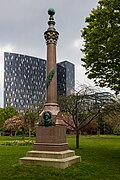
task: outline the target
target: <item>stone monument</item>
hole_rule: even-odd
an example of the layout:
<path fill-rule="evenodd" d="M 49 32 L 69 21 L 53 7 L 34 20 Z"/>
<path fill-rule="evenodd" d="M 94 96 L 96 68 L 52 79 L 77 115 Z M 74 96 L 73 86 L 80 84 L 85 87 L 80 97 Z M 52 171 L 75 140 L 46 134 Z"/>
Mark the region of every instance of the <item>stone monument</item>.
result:
<path fill-rule="evenodd" d="M 27 153 L 26 157 L 22 158 L 20 158 L 20 164 L 40 165 L 43 166 L 50 166 L 58 168 L 65 168 L 76 162 L 80 162 L 80 158 L 79 156 L 75 156 L 75 152 L 71 150 L 68 150 L 68 144 L 66 141 L 66 126 L 63 120 L 63 118 L 60 111 L 60 108 L 57 102 L 57 83 L 56 62 L 56 47 L 59 34 L 56 30 L 54 26 L 55 26 L 55 22 L 53 16 L 55 13 L 54 9 L 50 8 L 48 11 L 49 17 L 50 15 L 48 23 L 49 26 L 47 30 L 44 34 L 47 46 L 47 75 L 46 86 L 47 92 L 46 103 L 44 104 L 44 108 L 40 115 L 40 120 L 39 124 L 36 125 L 36 141 L 33 146 L 33 151 L 27 152 Z"/>

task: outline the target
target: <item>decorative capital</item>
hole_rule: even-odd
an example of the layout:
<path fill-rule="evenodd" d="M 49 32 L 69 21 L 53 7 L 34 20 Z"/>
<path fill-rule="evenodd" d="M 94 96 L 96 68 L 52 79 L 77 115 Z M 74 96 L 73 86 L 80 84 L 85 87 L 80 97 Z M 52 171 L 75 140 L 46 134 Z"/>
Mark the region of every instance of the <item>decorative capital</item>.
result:
<path fill-rule="evenodd" d="M 54 26 L 55 26 L 55 22 L 53 16 L 55 14 L 55 10 L 53 8 L 49 8 L 51 9 L 48 9 L 48 14 L 50 15 L 48 23 L 49 26 L 47 30 L 44 34 L 44 35 L 46 42 L 47 45 L 51 43 L 55 44 L 56 46 L 59 34 L 56 30 Z"/>
<path fill-rule="evenodd" d="M 59 38 L 59 33 L 56 31 L 46 31 L 44 34 L 44 35 L 46 42 L 47 45 L 52 43 L 56 45 L 57 44 L 58 36 Z"/>

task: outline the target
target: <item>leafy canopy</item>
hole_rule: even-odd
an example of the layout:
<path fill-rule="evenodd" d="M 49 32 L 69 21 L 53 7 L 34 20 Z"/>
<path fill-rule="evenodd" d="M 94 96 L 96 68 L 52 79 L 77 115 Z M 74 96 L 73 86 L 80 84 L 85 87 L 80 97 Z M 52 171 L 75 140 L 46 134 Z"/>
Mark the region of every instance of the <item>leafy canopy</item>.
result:
<path fill-rule="evenodd" d="M 5 108 L 0 108 L 0 131 L 3 127 L 3 125 L 5 121 L 6 120 L 16 115 L 18 115 L 18 114 L 17 110 L 13 107 L 10 106 Z"/>
<path fill-rule="evenodd" d="M 82 36 L 84 39 L 84 46 L 82 50 L 82 51 L 85 55 L 85 57 L 81 60 L 84 62 L 83 66 L 85 67 L 87 71 L 86 73 L 90 79 L 94 79 L 94 82 L 98 85 L 102 87 L 110 87 L 111 89 L 116 91 L 116 93 L 119 93 L 120 89 L 120 0 L 100 0 L 99 3 L 98 1 L 99 5 L 97 8 L 92 10 L 90 15 L 86 19 L 87 26 L 82 30 Z"/>

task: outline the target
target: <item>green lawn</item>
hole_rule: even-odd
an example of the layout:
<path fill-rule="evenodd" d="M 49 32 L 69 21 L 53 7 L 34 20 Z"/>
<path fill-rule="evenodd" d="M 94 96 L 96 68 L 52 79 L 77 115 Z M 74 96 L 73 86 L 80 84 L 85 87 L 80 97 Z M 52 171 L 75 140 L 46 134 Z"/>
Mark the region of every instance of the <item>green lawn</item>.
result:
<path fill-rule="evenodd" d="M 68 135 L 67 140 L 69 144 L 69 148 L 75 150 L 77 155 L 81 155 L 82 161 L 83 162 L 75 164 L 63 170 L 64 169 L 59 169 L 43 167 L 37 166 L 38 167 L 28 166 L 20 166 L 18 162 L 19 157 L 24 157 L 26 153 L 28 150 L 32 150 L 32 146 L 7 146 L 1 145 L 0 148 L 0 180 L 47 180 L 45 179 L 54 180 L 108 180 L 119 180 L 120 178 L 120 136 L 81 136 L 80 139 L 80 149 L 75 149 L 75 137 L 73 136 L 69 136 Z M 15 137 L 9 138 L 11 137 L 0 137 L 0 143 L 3 141 L 10 141 L 14 140 L 14 138 Z M 16 139 L 20 139 L 20 137 L 17 137 Z"/>

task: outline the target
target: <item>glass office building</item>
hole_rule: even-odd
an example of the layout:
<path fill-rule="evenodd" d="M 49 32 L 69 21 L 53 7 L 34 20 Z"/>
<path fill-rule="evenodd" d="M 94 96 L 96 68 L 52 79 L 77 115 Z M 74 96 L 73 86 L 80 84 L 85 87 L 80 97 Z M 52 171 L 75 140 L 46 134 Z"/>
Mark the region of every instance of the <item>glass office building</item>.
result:
<path fill-rule="evenodd" d="M 61 95 L 65 95 L 67 96 L 75 92 L 75 65 L 67 61 L 64 61 L 57 64 L 57 76 L 58 76 L 57 80 L 57 84 L 58 94 Z"/>
<path fill-rule="evenodd" d="M 46 76 L 46 60 L 38 58 L 20 54 L 11 53 L 5 52 L 4 55 L 4 107 L 12 106 L 16 108 L 19 112 L 24 113 L 25 111 L 31 107 L 38 107 L 40 103 L 41 102 L 45 100 L 45 92 L 46 86 L 45 88 Z M 67 95 L 71 93 L 72 93 L 72 89 L 74 86 L 74 82 L 75 80 L 70 78 L 74 78 L 74 66 L 73 64 L 66 61 L 62 62 L 57 64 L 57 82 L 58 82 L 57 86 L 58 90 L 58 94 L 63 95 Z M 71 89 L 69 88 L 72 87 Z"/>

